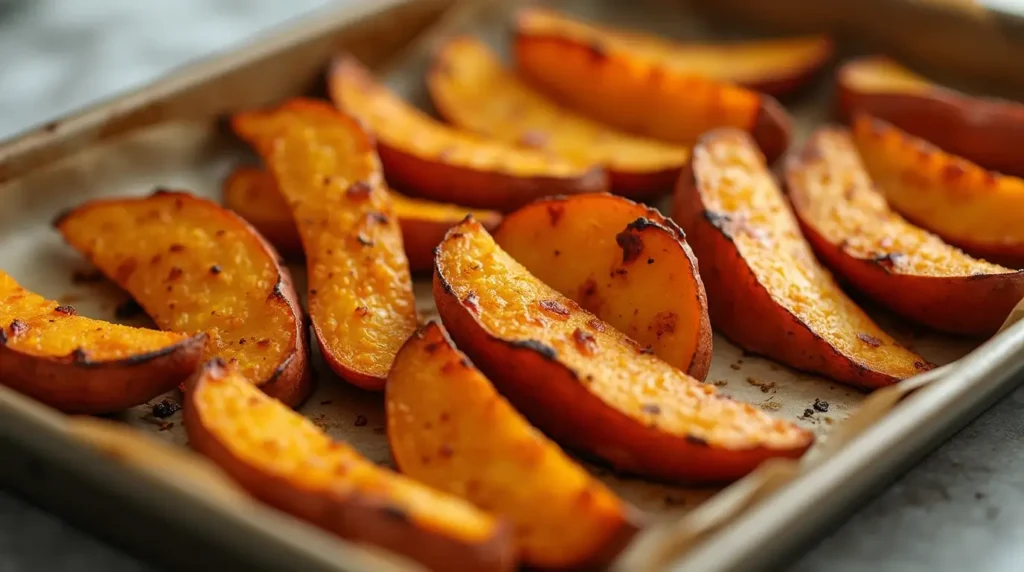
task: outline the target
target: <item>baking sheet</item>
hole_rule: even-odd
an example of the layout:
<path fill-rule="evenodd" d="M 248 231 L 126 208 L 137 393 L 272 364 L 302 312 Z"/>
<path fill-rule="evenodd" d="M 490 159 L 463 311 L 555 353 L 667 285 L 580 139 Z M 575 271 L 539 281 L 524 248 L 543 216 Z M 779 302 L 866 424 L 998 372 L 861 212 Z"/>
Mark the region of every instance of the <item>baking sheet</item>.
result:
<path fill-rule="evenodd" d="M 156 186 L 183 189 L 214 199 L 220 198 L 220 184 L 234 165 L 254 160 L 245 148 L 213 122 L 175 122 L 156 125 L 80 152 L 8 185 L 3 191 L 6 204 L 0 216 L 0 266 L 31 290 L 76 306 L 82 315 L 144 326 L 147 320 L 118 317 L 117 309 L 128 297 L 105 280 L 90 280 L 91 268 L 65 244 L 48 223 L 62 210 L 99 197 L 149 194 Z M 823 437 L 863 401 L 865 394 L 818 376 L 798 372 L 739 350 L 720 335 L 714 336 L 714 359 L 707 379 L 727 395 L 755 404 L 777 416 L 793 420 Z M 352 388 L 331 374 L 317 353 L 313 361 L 319 388 L 299 410 L 335 437 L 351 443 L 374 462 L 392 466 L 386 441 L 382 396 Z M 626 5 L 612 0 L 597 2 L 564 0 L 555 6 L 591 18 L 686 39 L 717 37 L 684 8 L 653 0 Z M 602 466 L 590 465 L 590 469 L 622 496 L 657 518 L 683 516 L 719 490 L 713 487 L 677 487 L 614 474 Z M 977 342 L 934 335 L 904 324 L 885 313 L 871 311 L 898 340 L 937 364 L 952 362 L 974 348 Z M 114 417 L 177 445 L 187 444 L 179 413 L 163 419 L 153 416 L 153 405 L 165 400 L 182 401 L 176 390 Z M 421 83 L 426 58 L 422 52 L 399 63 L 388 76 L 388 83 L 415 103 L 429 109 Z M 798 139 L 829 113 L 828 81 L 822 81 L 820 88 L 792 102 L 788 107 L 796 114 Z M 483 8 L 483 19 L 475 19 L 468 29 L 506 53 L 508 4 Z M 416 280 L 419 307 L 425 319 L 435 316 L 428 279 Z M 291 265 L 300 294 L 304 294 L 304 267 Z"/>

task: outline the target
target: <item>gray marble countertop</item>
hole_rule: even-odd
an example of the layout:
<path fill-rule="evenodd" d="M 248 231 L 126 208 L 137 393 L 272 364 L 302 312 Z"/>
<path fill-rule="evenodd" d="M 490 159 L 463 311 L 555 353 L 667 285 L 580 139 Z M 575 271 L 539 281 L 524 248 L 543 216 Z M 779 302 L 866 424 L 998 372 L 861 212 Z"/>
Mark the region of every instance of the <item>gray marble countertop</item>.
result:
<path fill-rule="evenodd" d="M 326 4 L 329 0 L 187 0 L 138 2 L 129 0 L 8 0 L 0 3 L 0 139 L 131 87 L 139 86 L 190 60 L 230 46 L 259 31 Z M 1024 387 L 994 407 L 879 496 L 792 566 L 797 571 L 912 570 L 1024 570 Z M 0 572 L 143 571 L 150 567 L 18 499 L 0 491 Z"/>

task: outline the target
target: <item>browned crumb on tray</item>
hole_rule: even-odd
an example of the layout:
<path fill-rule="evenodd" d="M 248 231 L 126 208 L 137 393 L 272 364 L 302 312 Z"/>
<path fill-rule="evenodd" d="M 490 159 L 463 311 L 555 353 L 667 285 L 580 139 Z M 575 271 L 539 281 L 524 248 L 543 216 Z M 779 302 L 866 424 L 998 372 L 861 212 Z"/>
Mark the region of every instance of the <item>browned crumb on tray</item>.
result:
<path fill-rule="evenodd" d="M 752 377 L 748 377 L 747 381 L 749 384 L 760 388 L 763 393 L 774 392 L 776 386 L 775 382 L 768 382 Z"/>

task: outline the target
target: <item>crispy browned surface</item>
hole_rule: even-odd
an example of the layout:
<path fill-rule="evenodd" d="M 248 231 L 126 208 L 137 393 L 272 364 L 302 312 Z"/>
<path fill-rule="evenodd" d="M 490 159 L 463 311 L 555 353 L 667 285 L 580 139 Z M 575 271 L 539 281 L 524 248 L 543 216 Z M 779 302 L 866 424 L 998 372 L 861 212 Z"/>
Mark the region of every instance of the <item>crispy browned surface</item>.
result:
<path fill-rule="evenodd" d="M 1024 175 L 1024 104 L 1012 101 L 970 95 L 933 83 L 885 57 L 873 56 L 853 60 L 843 65 L 837 73 L 837 91 L 841 112 L 849 120 L 858 110 L 884 120 L 953 154 L 961 156 L 985 168 L 1019 176 Z"/>
<path fill-rule="evenodd" d="M 868 173 L 894 209 L 911 221 L 935 233 L 947 241 L 974 255 L 1019 268 L 1024 266 L 1024 180 L 988 171 L 965 159 L 950 154 L 881 120 L 865 115 L 859 115 L 854 119 L 853 138 Z"/>
<path fill-rule="evenodd" d="M 480 224 L 470 219 L 451 229 L 437 251 L 433 294 L 440 315 L 453 339 L 516 408 L 557 443 L 595 455 L 624 471 L 670 481 L 727 481 L 741 477 L 769 457 L 799 457 L 814 437 L 790 422 L 776 420 L 753 406 L 720 397 L 713 386 L 701 383 L 650 354 L 644 348 L 537 279 L 498 246 Z"/>
<path fill-rule="evenodd" d="M 203 334 L 193 336 L 118 325 L 78 316 L 74 308 L 42 297 L 23 288 L 10 276 L 0 270 L 0 383 L 53 407 L 68 413 L 111 413 L 142 403 L 172 388 L 189 376 L 199 363 L 205 339 Z"/>
<path fill-rule="evenodd" d="M 516 536 L 524 565 L 549 570 L 600 566 L 613 558 L 637 530 L 631 519 L 631 508 L 536 430 L 500 396 L 490 382 L 452 345 L 437 322 L 432 322 L 414 334 L 399 353 L 388 381 L 386 400 L 389 440 L 394 458 L 402 473 L 443 491 L 462 496 L 484 510 L 507 517 L 516 525 Z"/>
<path fill-rule="evenodd" d="M 290 256 L 302 256 L 301 242 L 290 209 L 282 196 L 271 174 L 258 167 L 248 167 L 242 166 L 235 169 L 225 182 L 223 192 L 225 206 L 235 211 L 248 221 L 282 252 Z M 439 244 L 448 228 L 462 220 L 467 214 L 471 214 L 489 229 L 495 229 L 503 217 L 496 211 L 472 209 L 455 205 L 406 197 L 390 191 L 391 202 L 402 229 L 404 247 L 411 271 L 415 273 L 432 272 L 433 264 L 433 249 Z"/>
<path fill-rule="evenodd" d="M 433 63 L 427 79 L 430 94 L 439 113 L 457 127 L 518 146 L 536 148 L 570 160 L 579 165 L 603 165 L 608 172 L 613 193 L 635 198 L 648 198 L 670 192 L 688 155 L 688 148 L 629 135 L 593 121 L 562 106 L 535 91 L 503 66 L 498 59 L 481 41 L 468 37 L 460 37 L 446 44 Z"/>
<path fill-rule="evenodd" d="M 373 464 L 345 443 L 332 440 L 312 422 L 256 390 L 235 370 L 216 360 L 206 363 L 187 384 L 184 420 L 191 447 L 211 459 L 254 496 L 275 507 L 348 539 L 376 545 L 412 558 L 435 570 L 472 571 L 498 571 L 514 569 L 514 547 L 508 526 L 456 497 L 446 495 Z"/>
<path fill-rule="evenodd" d="M 775 95 L 786 94 L 800 87 L 814 76 L 832 57 L 834 47 L 830 37 L 818 35 L 759 40 L 721 44 L 684 44 L 637 32 L 585 22 L 552 10 L 534 7 L 522 10 L 520 17 L 520 29 L 530 34 L 567 38 L 606 50 L 619 48 L 647 61 L 665 66 L 675 71 L 739 84 L 752 89 Z"/>
<path fill-rule="evenodd" d="M 806 236 L 820 257 L 836 272 L 877 301 L 903 316 L 946 332 L 975 335 L 990 335 L 1000 327 L 1013 307 L 1024 298 L 1024 273 L 975 259 L 930 233 L 911 224 L 890 209 L 883 196 L 873 186 L 846 129 L 825 127 L 816 131 L 801 153 L 790 158 L 786 171 L 786 182 L 791 200 Z"/>
<path fill-rule="evenodd" d="M 257 149 L 277 183 L 296 222 L 306 256 L 309 293 L 309 311 L 319 344 L 332 370 L 351 383 L 370 390 L 382 390 L 395 353 L 418 325 L 409 269 L 403 247 L 401 233 L 370 137 L 362 130 L 357 121 L 324 102 L 296 98 L 274 109 L 239 113 L 232 118 L 235 131 Z"/>
<path fill-rule="evenodd" d="M 436 121 L 407 103 L 378 83 L 357 60 L 342 56 L 332 66 L 328 80 L 332 98 L 338 106 L 367 125 L 377 138 L 377 147 L 389 184 L 414 196 L 471 207 L 509 211 L 540 197 L 561 194 L 604 191 L 608 186 L 607 176 L 599 166 L 579 165 L 540 151 L 520 148 L 455 129 Z"/>
<path fill-rule="evenodd" d="M 931 367 L 924 359 L 903 347 L 881 329 L 841 291 L 827 270 L 817 262 L 760 152 L 746 133 L 726 128 L 704 135 L 678 185 L 672 218 L 688 231 L 688 240 L 701 263 L 701 275 L 707 289 L 712 325 L 744 349 L 768 356 L 792 367 L 825 375 L 835 380 L 865 388 L 878 388 L 912 376 Z"/>
<path fill-rule="evenodd" d="M 626 42 L 591 43 L 576 35 L 535 25 L 535 12 L 525 10 L 517 22 L 515 48 L 518 70 L 532 84 L 568 106 L 607 124 L 628 132 L 691 147 L 705 131 L 719 127 L 732 127 L 749 132 L 771 161 L 788 147 L 791 120 L 785 110 L 774 98 L 725 82 L 674 67 L 664 59 L 651 58 L 633 44 Z"/>
<path fill-rule="evenodd" d="M 148 197 L 109 199 L 90 201 L 61 216 L 55 224 L 67 242 L 134 297 L 162 329 L 189 334 L 207 333 L 206 356 L 220 356 L 235 364 L 265 392 L 291 405 L 297 405 L 311 392 L 306 325 L 287 270 L 282 267 L 273 248 L 242 218 L 212 202 L 183 192 L 159 191 Z"/>
<path fill-rule="evenodd" d="M 498 244 L 536 277 L 652 351 L 662 359 L 700 381 L 706 377 L 712 358 L 712 332 L 708 315 L 706 294 L 698 270 L 697 262 L 681 230 L 670 220 L 655 210 L 625 199 L 605 194 L 587 194 L 540 200 L 509 214 L 494 236 Z"/>

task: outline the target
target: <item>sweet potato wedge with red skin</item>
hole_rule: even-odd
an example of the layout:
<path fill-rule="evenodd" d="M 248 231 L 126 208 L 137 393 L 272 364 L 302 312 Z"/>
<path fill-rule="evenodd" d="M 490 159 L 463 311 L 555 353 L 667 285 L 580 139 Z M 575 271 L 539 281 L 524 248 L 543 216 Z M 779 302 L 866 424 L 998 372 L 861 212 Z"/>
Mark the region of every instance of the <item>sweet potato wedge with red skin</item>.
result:
<path fill-rule="evenodd" d="M 784 95 L 802 87 L 831 59 L 834 51 L 833 41 L 826 35 L 818 35 L 746 41 L 726 44 L 698 44 L 680 43 L 650 35 L 582 21 L 550 9 L 533 7 L 522 10 L 519 22 L 524 33 L 566 38 L 592 45 L 620 47 L 634 51 L 648 60 L 666 64 L 676 70 L 741 85 L 770 95 Z"/>
<path fill-rule="evenodd" d="M 712 354 L 712 331 L 708 315 L 706 294 L 699 274 L 697 261 L 678 226 L 655 210 L 620 197 L 604 194 L 587 194 L 539 200 L 508 215 L 493 237 L 499 245 L 536 277 L 653 352 L 656 356 L 701 381 L 709 371 Z"/>
<path fill-rule="evenodd" d="M 743 131 L 723 129 L 706 133 L 696 147 L 690 164 L 681 177 L 674 202 L 673 219 L 688 230 L 688 240 L 701 263 L 701 275 L 707 290 L 712 325 L 739 346 L 801 370 L 818 373 L 844 383 L 867 389 L 882 387 L 932 368 L 923 358 L 901 346 L 873 322 L 837 285 L 829 272 L 818 263 L 755 143 Z"/>
<path fill-rule="evenodd" d="M 417 316 L 409 268 L 390 195 L 385 187 L 379 161 L 370 138 L 356 120 L 324 102 L 296 98 L 274 109 L 239 113 L 232 118 L 235 131 L 262 155 L 295 219 L 307 260 L 309 310 L 317 341 L 331 369 L 348 382 L 368 390 L 382 390 L 396 352 L 417 326 Z"/>
<path fill-rule="evenodd" d="M 224 205 L 235 211 L 249 222 L 283 253 L 292 257 L 302 257 L 301 241 L 289 208 L 277 187 L 272 175 L 259 167 L 237 167 L 224 183 Z M 466 208 L 455 205 L 405 197 L 390 191 L 391 202 L 402 229 L 403 243 L 412 273 L 433 272 L 433 249 L 439 244 L 448 228 L 462 220 L 467 214 L 471 214 L 490 230 L 495 229 L 502 219 L 501 212 Z"/>
<path fill-rule="evenodd" d="M 10 276 L 0 270 L 0 383 L 43 403 L 67 413 L 92 414 L 112 413 L 142 403 L 172 389 L 189 376 L 199 364 L 206 339 L 205 333 L 193 336 L 124 326 L 78 316 L 74 308 L 46 299 L 23 288 Z"/>
<path fill-rule="evenodd" d="M 606 564 L 622 550 L 637 530 L 634 510 L 536 430 L 499 395 L 491 383 L 452 345 L 439 325 L 433 321 L 413 335 L 398 354 L 387 385 L 386 402 L 389 440 L 395 461 L 402 473 L 434 488 L 463 497 L 488 512 L 504 516 L 516 525 L 516 536 L 523 564 L 536 569 L 592 569 Z"/>
<path fill-rule="evenodd" d="M 356 59 L 345 56 L 338 58 L 331 67 L 328 80 L 331 97 L 338 107 L 365 123 L 376 137 L 378 151 L 389 185 L 408 194 L 436 201 L 507 212 L 538 198 L 550 195 L 605 191 L 608 187 L 607 174 L 597 165 L 580 165 L 536 150 L 524 149 L 454 129 L 435 120 L 405 102 L 377 82 Z"/>
<path fill-rule="evenodd" d="M 853 138 L 867 171 L 893 208 L 912 222 L 936 234 L 948 242 L 976 256 L 1015 267 L 1024 267 L 1024 180 L 985 170 L 971 162 L 950 154 L 881 120 L 865 115 L 859 115 L 854 119 Z"/>
<path fill-rule="evenodd" d="M 790 140 L 791 121 L 786 111 L 773 97 L 675 66 L 673 57 L 653 57 L 635 42 L 615 41 L 609 36 L 568 33 L 563 28 L 547 26 L 543 11 L 525 10 L 518 15 L 514 48 L 519 73 L 535 86 L 569 107 L 609 125 L 631 133 L 681 145 L 692 146 L 701 134 L 711 128 L 732 127 L 750 132 L 769 160 L 773 160 L 785 151 Z"/>
<path fill-rule="evenodd" d="M 637 199 L 651 198 L 670 192 L 688 155 L 688 148 L 630 135 L 595 122 L 556 103 L 532 89 L 505 67 L 486 45 L 472 37 L 461 37 L 448 42 L 438 54 L 428 74 L 427 84 L 435 106 L 440 114 L 457 127 L 514 145 L 538 148 L 582 165 L 602 165 L 608 172 L 612 192 Z"/>
<path fill-rule="evenodd" d="M 217 359 L 204 364 L 188 382 L 183 413 L 190 446 L 213 461 L 255 497 L 268 504 L 350 540 L 372 544 L 403 555 L 437 571 L 502 571 L 514 569 L 514 549 L 509 526 L 462 500 L 437 491 L 374 464 L 345 443 L 334 441 L 314 424 L 277 401 L 255 390 L 237 371 Z"/>
<path fill-rule="evenodd" d="M 788 158 L 785 177 L 790 199 L 805 236 L 825 263 L 857 288 L 900 315 L 939 330 L 956 334 L 991 335 L 999 329 L 1014 306 L 1024 298 L 1024 273 L 972 258 L 934 235 L 911 224 L 890 209 L 883 196 L 874 187 L 863 166 L 847 129 L 825 127 L 816 131 L 801 152 Z"/>
<path fill-rule="evenodd" d="M 626 472 L 673 482 L 722 482 L 742 477 L 767 458 L 800 456 L 812 442 L 813 435 L 791 423 L 774 419 L 755 407 L 719 396 L 713 386 L 701 383 L 659 359 L 638 344 L 537 279 L 498 246 L 480 224 L 470 219 L 451 229 L 437 251 L 433 290 L 438 312 L 451 336 L 495 386 L 525 417 L 559 444 L 586 452 Z"/>
<path fill-rule="evenodd" d="M 66 241 L 113 281 L 130 293 L 161 329 L 191 334 L 207 332 L 206 356 L 234 361 L 266 393 L 296 407 L 312 390 L 307 326 L 288 272 L 281 264 L 277 252 L 242 218 L 213 202 L 183 192 L 159 191 L 146 198 L 119 198 L 90 201 L 60 216 L 54 224 Z"/>
<path fill-rule="evenodd" d="M 874 56 L 855 59 L 844 64 L 839 70 L 836 77 L 840 111 L 845 119 L 851 120 L 856 112 L 870 114 L 931 143 L 949 153 L 963 157 L 985 168 L 1017 176 L 1024 176 L 1024 104 L 995 98 L 973 96 L 933 83 L 885 57 Z"/>

